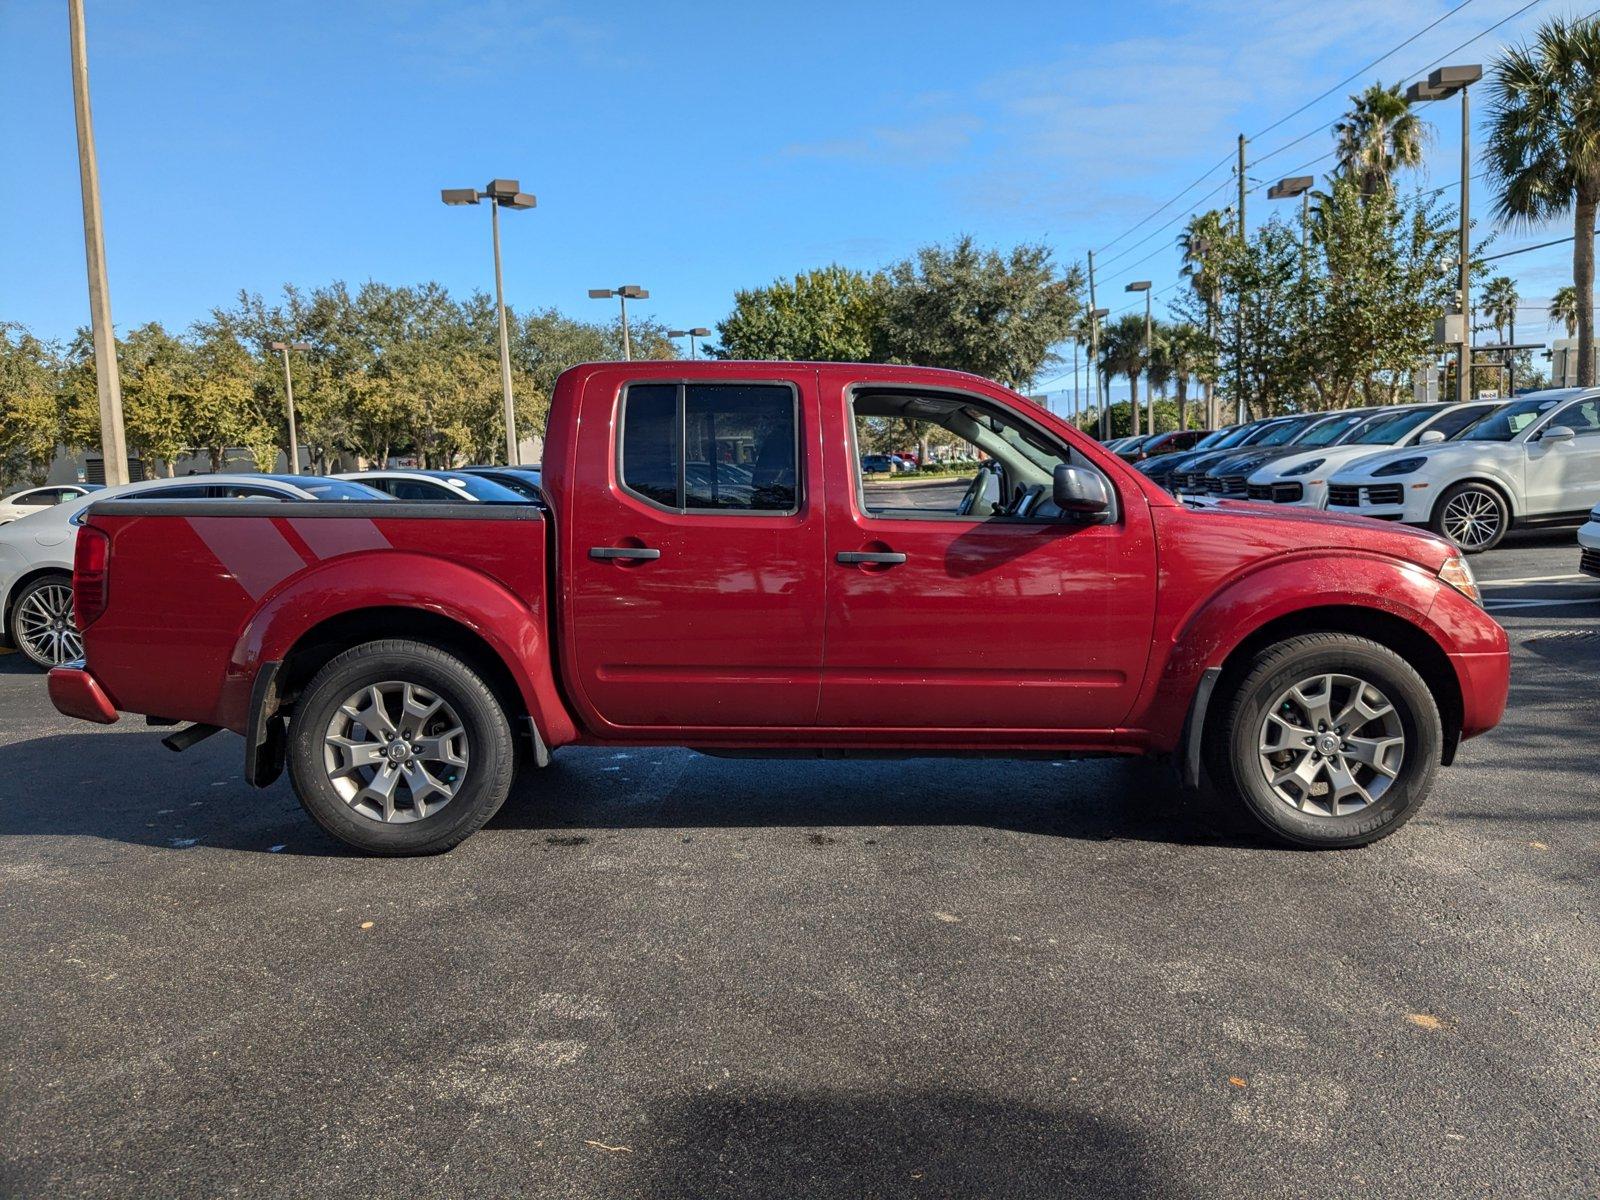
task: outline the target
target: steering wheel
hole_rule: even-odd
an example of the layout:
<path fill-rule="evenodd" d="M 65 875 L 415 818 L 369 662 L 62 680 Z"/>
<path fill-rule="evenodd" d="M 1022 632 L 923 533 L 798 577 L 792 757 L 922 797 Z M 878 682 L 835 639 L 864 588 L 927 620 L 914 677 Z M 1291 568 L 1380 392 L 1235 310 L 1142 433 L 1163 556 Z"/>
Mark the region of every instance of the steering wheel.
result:
<path fill-rule="evenodd" d="M 979 467 L 970 483 L 966 492 L 959 504 L 955 515 L 964 516 L 972 515 L 984 493 L 987 477 L 991 473 L 987 464 Z"/>

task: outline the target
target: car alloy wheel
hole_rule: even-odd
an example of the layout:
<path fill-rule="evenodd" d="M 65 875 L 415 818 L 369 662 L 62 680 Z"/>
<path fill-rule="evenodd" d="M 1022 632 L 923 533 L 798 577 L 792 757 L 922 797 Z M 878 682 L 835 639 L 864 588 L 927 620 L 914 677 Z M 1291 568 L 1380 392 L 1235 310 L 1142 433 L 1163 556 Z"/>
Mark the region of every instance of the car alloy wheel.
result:
<path fill-rule="evenodd" d="M 323 738 L 324 769 L 334 790 L 354 812 L 371 820 L 390 824 L 414 822 L 437 813 L 458 795 L 467 777 L 470 750 L 464 726 L 453 708 L 434 692 L 413 683 L 386 681 L 365 686 L 347 697 L 334 712 Z"/>
<path fill-rule="evenodd" d="M 1500 504 L 1492 495 L 1476 487 L 1458 493 L 1447 500 L 1441 513 L 1441 527 L 1446 537 L 1463 550 L 1484 549 L 1498 539 L 1503 519 Z"/>
<path fill-rule="evenodd" d="M 52 581 L 31 589 L 20 599 L 14 621 L 14 628 L 20 648 L 32 659 L 49 666 L 56 666 L 84 657 L 83 642 L 75 623 L 71 586 L 67 583 Z"/>
<path fill-rule="evenodd" d="M 1295 810 L 1312 816 L 1339 817 L 1357 812 L 1379 801 L 1399 775 L 1405 759 L 1406 737 L 1398 710 L 1382 692 L 1370 682 L 1351 674 L 1331 673 L 1309 677 L 1285 689 L 1268 709 L 1259 731 L 1259 764 L 1272 793 Z"/>

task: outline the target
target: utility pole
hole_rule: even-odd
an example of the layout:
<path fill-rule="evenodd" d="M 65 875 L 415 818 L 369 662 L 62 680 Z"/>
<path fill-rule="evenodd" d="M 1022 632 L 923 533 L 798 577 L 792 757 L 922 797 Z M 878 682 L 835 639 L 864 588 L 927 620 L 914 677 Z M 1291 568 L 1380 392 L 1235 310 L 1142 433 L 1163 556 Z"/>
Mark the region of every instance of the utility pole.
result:
<path fill-rule="evenodd" d="M 1461 139 L 1459 283 L 1462 314 L 1462 337 L 1458 370 L 1458 402 L 1464 403 L 1471 399 L 1471 344 L 1472 340 L 1470 290 L 1470 157 L 1471 139 L 1469 105 L 1470 86 L 1463 85 L 1460 89 L 1461 99 Z"/>
<path fill-rule="evenodd" d="M 87 66 L 86 38 L 82 0 L 68 0 L 73 92 L 80 174 L 88 285 L 100 418 L 102 455 L 107 486 L 129 483 L 128 459 L 123 421 L 120 383 L 106 269 L 98 171 L 93 132 Z"/>
<path fill-rule="evenodd" d="M 1099 382 L 1098 337 L 1098 320 L 1094 315 L 1097 310 L 1094 258 L 1094 253 L 1091 249 L 1087 254 L 1087 258 L 1091 313 L 1090 330 L 1090 369 L 1094 374 L 1094 378 Z M 1109 437 L 1107 407 L 1098 403 L 1099 391 L 1098 386 L 1096 392 L 1101 442 Z"/>
<path fill-rule="evenodd" d="M 289 354 L 291 350 L 306 351 L 310 349 L 310 343 L 303 341 L 284 342 L 279 341 L 270 342 L 270 348 L 281 353 L 285 378 L 288 439 L 288 470 L 291 475 L 299 475 L 298 454 L 297 421 L 292 386 Z"/>
<path fill-rule="evenodd" d="M 1244 363 L 1244 296 L 1241 290 L 1236 317 L 1236 350 L 1237 422 L 1243 424 L 1247 416 Z M 1246 137 L 1241 132 L 1238 136 L 1237 158 L 1238 192 L 1237 233 L 1242 248 L 1246 238 Z"/>

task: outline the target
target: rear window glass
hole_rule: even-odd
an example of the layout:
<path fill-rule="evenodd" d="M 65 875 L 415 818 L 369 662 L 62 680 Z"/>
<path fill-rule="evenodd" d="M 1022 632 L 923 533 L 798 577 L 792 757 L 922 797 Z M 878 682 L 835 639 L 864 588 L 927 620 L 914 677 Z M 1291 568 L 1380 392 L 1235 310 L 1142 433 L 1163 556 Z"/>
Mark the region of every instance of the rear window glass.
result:
<path fill-rule="evenodd" d="M 670 385 L 652 384 L 630 387 L 625 397 L 620 475 L 626 489 L 665 507 L 691 512 L 704 510 L 785 512 L 798 509 L 797 449 L 794 392 L 783 385 L 702 384 Z"/>

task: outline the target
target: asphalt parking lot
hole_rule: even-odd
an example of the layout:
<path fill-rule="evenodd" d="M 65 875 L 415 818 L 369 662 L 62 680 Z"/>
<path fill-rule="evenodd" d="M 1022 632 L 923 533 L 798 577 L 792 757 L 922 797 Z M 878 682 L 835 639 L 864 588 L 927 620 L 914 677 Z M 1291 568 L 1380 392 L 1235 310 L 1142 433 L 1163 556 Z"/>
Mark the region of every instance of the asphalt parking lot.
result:
<path fill-rule="evenodd" d="M 176 757 L 133 721 L 102 730 L 60 719 L 17 656 L 0 657 L 0 1187 L 5 1195 L 524 1195 L 585 1197 L 1510 1195 L 1591 1196 L 1600 1191 L 1600 810 L 1595 731 L 1600 712 L 1600 581 L 1573 578 L 1577 551 L 1567 530 L 1519 539 L 1475 564 L 1515 647 L 1513 704 L 1500 730 L 1466 746 L 1421 815 L 1397 836 L 1363 851 L 1316 855 L 1269 848 L 1230 815 L 1180 793 L 1163 770 L 1143 763 L 944 761 L 778 764 L 711 760 L 681 751 L 566 750 L 547 772 L 527 775 L 498 819 L 450 856 L 404 862 L 349 857 L 305 820 L 285 783 L 258 794 L 239 782 L 239 741 L 226 735 Z"/>

